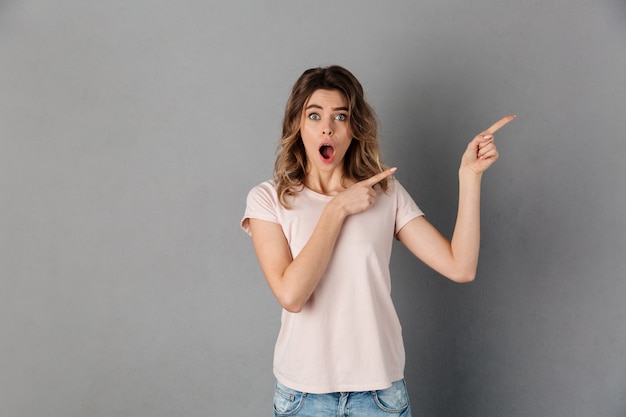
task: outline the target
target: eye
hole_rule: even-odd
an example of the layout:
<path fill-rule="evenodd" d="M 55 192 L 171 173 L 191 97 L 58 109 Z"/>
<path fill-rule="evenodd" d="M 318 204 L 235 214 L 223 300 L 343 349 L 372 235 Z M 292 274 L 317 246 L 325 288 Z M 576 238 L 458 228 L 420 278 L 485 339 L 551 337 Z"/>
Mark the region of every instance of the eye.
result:
<path fill-rule="evenodd" d="M 345 114 L 338 114 L 335 116 L 335 120 L 342 121 L 346 121 L 347 119 L 347 115 Z"/>
<path fill-rule="evenodd" d="M 319 120 L 320 118 L 320 116 L 316 113 L 312 113 L 308 115 L 308 118 L 312 120 Z"/>

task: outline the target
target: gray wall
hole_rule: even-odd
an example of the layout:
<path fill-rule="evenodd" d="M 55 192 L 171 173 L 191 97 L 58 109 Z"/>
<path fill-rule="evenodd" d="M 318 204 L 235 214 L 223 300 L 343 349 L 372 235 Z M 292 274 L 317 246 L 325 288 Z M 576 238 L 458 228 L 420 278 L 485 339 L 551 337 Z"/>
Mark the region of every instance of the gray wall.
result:
<path fill-rule="evenodd" d="M 485 175 L 483 201 L 483 247 L 477 282 L 462 286 L 446 282 L 398 246 L 393 254 L 394 296 L 403 325 L 408 358 L 406 374 L 415 416 L 626 416 L 626 196 L 626 5 L 623 0 L 540 0 L 318 1 L 81 1 L 5 0 L 0 5 L 0 416 L 270 416 L 272 391 L 271 358 L 280 312 L 259 271 L 249 238 L 237 228 L 248 189 L 271 174 L 284 103 L 292 83 L 305 68 L 336 63 L 349 67 L 361 80 L 381 120 L 385 162 L 400 167 L 397 175 L 437 227 L 449 235 L 455 219 L 457 163 L 468 139 L 505 114 L 516 113 L 519 118 L 496 135 L 502 159 Z"/>

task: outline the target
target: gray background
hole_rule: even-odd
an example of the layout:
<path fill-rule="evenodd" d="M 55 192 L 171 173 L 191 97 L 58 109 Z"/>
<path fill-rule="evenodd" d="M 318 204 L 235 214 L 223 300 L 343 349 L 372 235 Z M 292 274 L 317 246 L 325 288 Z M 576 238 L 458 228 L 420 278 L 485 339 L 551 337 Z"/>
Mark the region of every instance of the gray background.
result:
<path fill-rule="evenodd" d="M 515 112 L 519 118 L 496 135 L 502 159 L 484 176 L 483 241 L 478 280 L 470 285 L 455 285 L 432 273 L 399 245 L 393 255 L 394 295 L 403 326 L 408 359 L 406 375 L 415 416 L 626 416 L 626 192 L 626 5 L 623 0 L 532 0 L 316 1 L 83 1 L 4 0 L 0 6 L 0 416 L 259 416 L 271 414 L 272 382 L 271 363 L 280 312 L 258 268 L 249 238 L 238 227 L 248 189 L 271 175 L 284 104 L 294 80 L 308 67 L 338 63 L 352 70 L 362 82 L 382 124 L 381 140 L 386 164 L 399 166 L 398 176 L 437 228 L 449 236 L 455 217 L 458 162 L 468 140 L 502 116 Z"/>

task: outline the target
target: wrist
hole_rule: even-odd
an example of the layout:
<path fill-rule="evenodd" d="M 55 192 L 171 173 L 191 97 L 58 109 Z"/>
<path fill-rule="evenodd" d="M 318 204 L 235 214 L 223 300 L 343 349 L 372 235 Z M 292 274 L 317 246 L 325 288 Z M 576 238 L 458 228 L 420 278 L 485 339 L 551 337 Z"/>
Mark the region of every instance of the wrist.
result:
<path fill-rule="evenodd" d="M 461 166 L 458 173 L 459 177 L 459 178 L 471 180 L 476 180 L 480 181 L 482 178 L 483 172 L 477 172 L 474 170 L 468 167 Z"/>
<path fill-rule="evenodd" d="M 328 214 L 331 218 L 336 219 L 342 222 L 348 216 L 347 211 L 343 205 L 339 203 L 339 201 L 335 198 L 328 202 L 323 211 Z"/>

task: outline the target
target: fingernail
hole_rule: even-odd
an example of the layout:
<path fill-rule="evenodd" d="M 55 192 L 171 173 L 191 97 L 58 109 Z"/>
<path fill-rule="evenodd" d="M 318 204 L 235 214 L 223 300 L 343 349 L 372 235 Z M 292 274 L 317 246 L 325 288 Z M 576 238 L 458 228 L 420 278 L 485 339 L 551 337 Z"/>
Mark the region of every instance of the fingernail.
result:
<path fill-rule="evenodd" d="M 492 138 L 493 136 L 489 134 L 488 135 L 484 135 L 483 138 L 486 140 L 488 140 Z"/>

